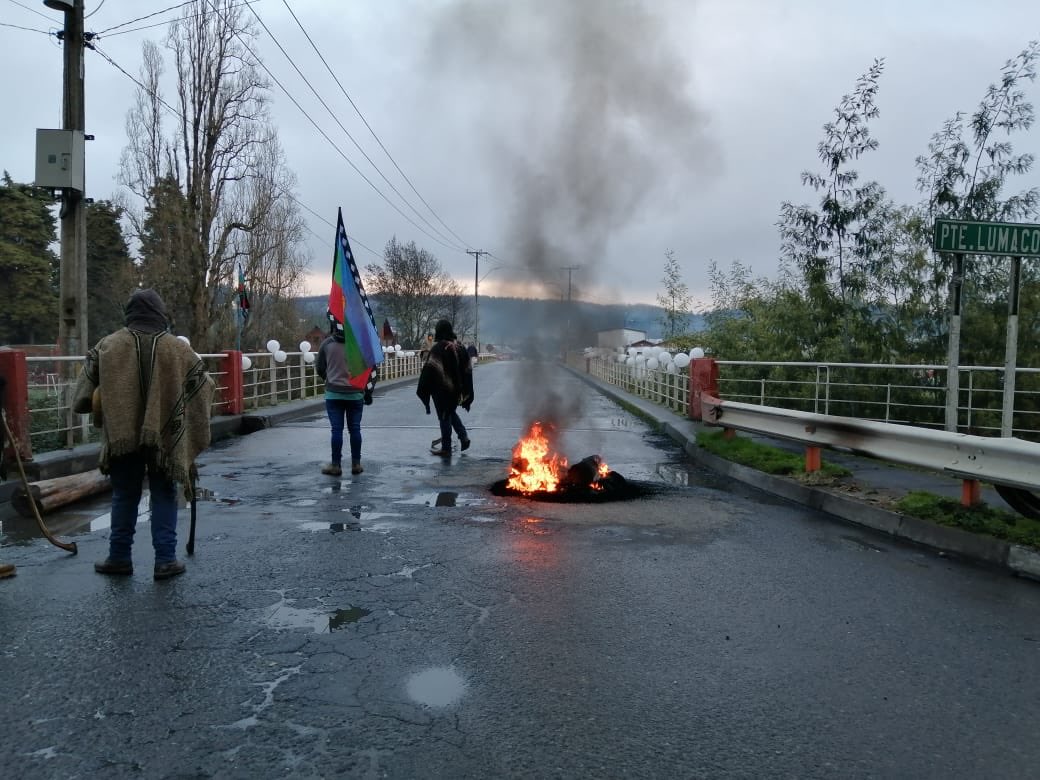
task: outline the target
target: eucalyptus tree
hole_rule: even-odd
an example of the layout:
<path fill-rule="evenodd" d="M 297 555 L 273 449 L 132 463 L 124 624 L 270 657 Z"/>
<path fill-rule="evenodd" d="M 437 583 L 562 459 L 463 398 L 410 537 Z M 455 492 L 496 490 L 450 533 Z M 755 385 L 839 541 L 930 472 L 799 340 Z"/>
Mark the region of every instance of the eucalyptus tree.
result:
<path fill-rule="evenodd" d="M 924 198 L 917 208 L 920 215 L 918 242 L 930 259 L 931 273 L 926 286 L 931 314 L 923 323 L 931 323 L 935 341 L 942 341 L 952 264 L 950 256 L 931 253 L 931 230 L 936 218 L 992 221 L 1036 221 L 1040 204 L 1040 189 L 1035 186 L 1012 192 L 1007 191 L 1013 178 L 1031 173 L 1035 159 L 1033 153 L 1016 153 L 1010 139 L 1013 134 L 1029 132 L 1036 116 L 1027 88 L 1035 79 L 1040 42 L 1033 41 L 1003 66 L 999 80 L 989 85 L 974 113 L 957 112 L 945 122 L 929 141 L 927 154 L 917 157 L 917 185 Z M 965 262 L 964 301 L 972 324 L 962 330 L 962 359 L 990 363 L 1002 361 L 1004 340 L 1001 330 L 1006 315 L 1009 268 L 1007 258 L 973 255 Z M 1021 331 L 1040 336 L 1036 328 L 1040 298 L 1040 279 L 1035 264 L 1023 264 Z M 1040 359 L 1040 353 L 1033 346 L 1035 338 L 1021 341 L 1023 358 Z"/>
<path fill-rule="evenodd" d="M 657 295 L 657 301 L 663 310 L 661 321 L 664 338 L 671 339 L 686 332 L 689 317 L 692 312 L 692 299 L 688 287 L 682 277 L 681 268 L 673 250 L 665 250 L 664 275 L 662 281 L 665 290 Z"/>
<path fill-rule="evenodd" d="M 878 146 L 878 142 L 870 133 L 870 122 L 879 116 L 876 98 L 884 65 L 884 59 L 877 59 L 857 81 L 853 92 L 844 96 L 834 111 L 835 118 L 824 125 L 824 137 L 816 149 L 824 171 L 802 173 L 802 183 L 819 195 L 819 207 L 782 203 L 779 225 L 782 242 L 782 259 L 801 279 L 801 284 L 816 313 L 811 325 L 814 330 L 813 341 L 820 345 L 830 340 L 833 323 L 840 323 L 843 356 L 849 359 L 867 346 L 854 337 L 855 320 L 863 318 L 869 308 L 864 295 L 885 260 L 881 250 L 885 227 L 878 215 L 891 207 L 884 190 L 876 181 L 859 184 L 859 174 L 850 164 Z"/>

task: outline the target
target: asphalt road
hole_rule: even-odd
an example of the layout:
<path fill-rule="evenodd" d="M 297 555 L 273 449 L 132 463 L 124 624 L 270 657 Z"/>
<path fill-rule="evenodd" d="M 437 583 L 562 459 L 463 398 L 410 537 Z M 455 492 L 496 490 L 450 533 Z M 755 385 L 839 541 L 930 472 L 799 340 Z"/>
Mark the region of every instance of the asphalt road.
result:
<path fill-rule="evenodd" d="M 480 366 L 470 428 L 473 447 L 445 462 L 427 454 L 437 429 L 407 385 L 385 390 L 364 413 L 364 475 L 334 479 L 318 473 L 328 449 L 328 423 L 320 416 L 219 443 L 202 457 L 197 548 L 185 576 L 153 583 L 148 525 L 139 527 L 133 578 L 111 579 L 93 573 L 91 562 L 107 552 L 104 507 L 96 503 L 50 519 L 58 527 L 82 518 L 76 558 L 35 539 L 0 548 L 0 559 L 18 564 L 18 577 L 0 582 L 0 772 L 11 778 L 118 777 L 669 777 L 1036 777 L 1040 772 L 1040 585 L 945 559 L 734 484 L 687 464 L 676 446 L 566 372 L 517 363 Z M 571 415 L 560 447 L 572 462 L 592 453 L 650 491 L 643 499 L 605 504 L 563 504 L 494 497 L 488 488 L 503 476 L 533 404 L 550 397 Z M 5 539 L 28 535 L 5 522 Z"/>

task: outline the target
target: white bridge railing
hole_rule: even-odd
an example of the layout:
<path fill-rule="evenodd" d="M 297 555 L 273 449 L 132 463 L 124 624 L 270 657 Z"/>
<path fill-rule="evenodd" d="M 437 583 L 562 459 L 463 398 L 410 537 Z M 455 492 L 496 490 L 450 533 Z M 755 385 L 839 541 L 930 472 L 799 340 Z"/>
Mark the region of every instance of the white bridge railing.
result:
<path fill-rule="evenodd" d="M 38 453 L 71 447 L 97 439 L 98 433 L 89 427 L 89 415 L 74 414 L 71 409 L 71 395 L 84 360 L 83 356 L 52 356 L 48 357 L 27 357 L 29 410 L 32 450 Z M 308 363 L 302 352 L 287 353 L 285 361 L 278 363 L 270 352 L 245 353 L 251 367 L 243 371 L 243 408 L 248 412 L 292 401 L 320 396 L 324 391 L 324 384 L 316 372 L 313 362 Z M 419 355 L 403 356 L 386 357 L 379 369 L 381 381 L 417 375 L 422 367 Z M 221 400 L 229 384 L 224 366 L 226 357 L 223 353 L 201 354 L 217 387 L 214 402 L 214 414 L 220 414 Z"/>
<path fill-rule="evenodd" d="M 937 429 L 945 429 L 946 395 L 946 367 L 938 365 L 736 361 L 719 359 L 719 394 L 724 400 Z M 1002 430 L 1003 379 L 1005 371 L 1001 366 L 960 366 L 960 387 L 957 402 L 959 432 L 1040 440 L 1040 368 L 1017 368 L 1011 430 Z M 588 372 L 597 378 L 620 387 L 629 392 L 687 414 L 688 372 L 671 373 L 594 357 L 587 359 Z"/>

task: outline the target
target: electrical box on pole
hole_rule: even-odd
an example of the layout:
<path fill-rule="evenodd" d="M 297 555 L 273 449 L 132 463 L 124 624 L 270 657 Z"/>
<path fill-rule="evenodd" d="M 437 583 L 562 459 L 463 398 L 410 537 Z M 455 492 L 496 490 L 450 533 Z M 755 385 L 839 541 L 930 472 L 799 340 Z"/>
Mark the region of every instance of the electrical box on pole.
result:
<path fill-rule="evenodd" d="M 84 132 L 80 130 L 46 129 L 36 129 L 36 152 L 35 185 L 42 188 L 53 189 L 70 189 L 83 192 L 85 184 L 84 165 Z"/>

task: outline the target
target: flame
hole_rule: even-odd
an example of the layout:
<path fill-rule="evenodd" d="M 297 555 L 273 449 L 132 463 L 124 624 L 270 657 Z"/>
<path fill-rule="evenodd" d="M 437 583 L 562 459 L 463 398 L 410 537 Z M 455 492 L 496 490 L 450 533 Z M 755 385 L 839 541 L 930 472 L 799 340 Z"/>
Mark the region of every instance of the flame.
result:
<path fill-rule="evenodd" d="M 510 474 L 505 487 L 522 493 L 553 492 L 579 486 L 574 484 L 567 484 L 566 480 L 575 480 L 575 474 L 568 474 L 569 465 L 566 458 L 554 451 L 552 440 L 556 431 L 552 425 L 545 425 L 535 421 L 513 449 Z M 595 490 L 603 490 L 602 480 L 610 474 L 610 467 L 597 456 L 593 456 L 596 463 L 596 474 L 585 477 L 590 480 L 585 487 Z M 583 476 L 589 471 L 576 467 L 570 471 Z"/>
<path fill-rule="evenodd" d="M 554 452 L 540 422 L 534 422 L 528 432 L 514 448 L 511 468 L 507 488 L 526 493 L 537 492 L 552 492 L 558 489 L 559 484 L 568 467 L 567 459 Z"/>

